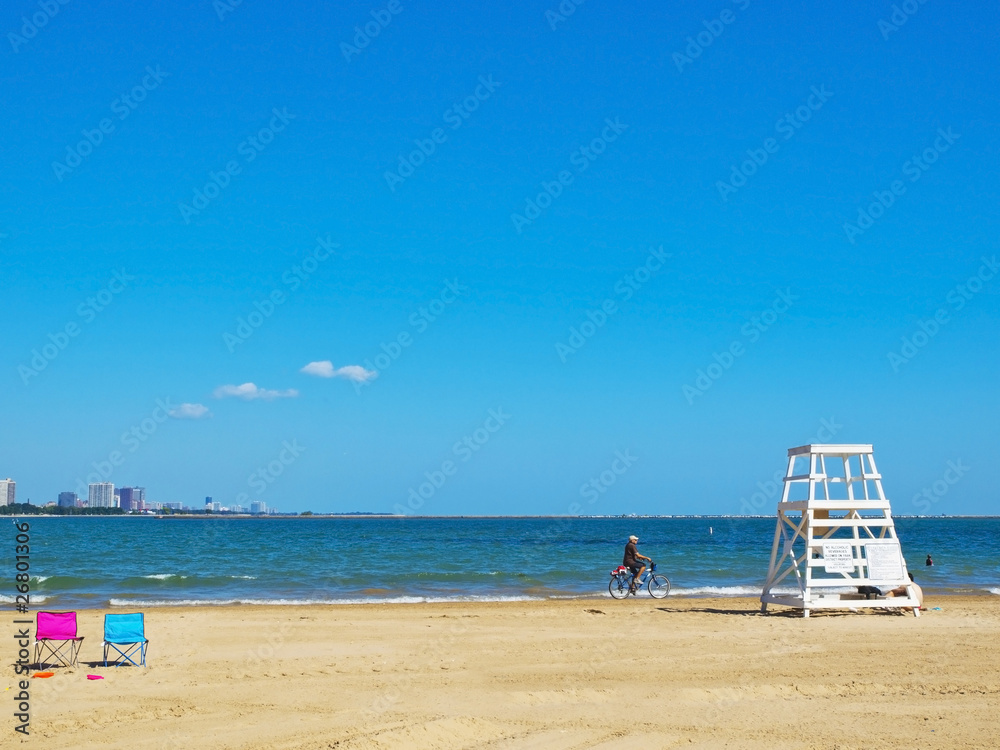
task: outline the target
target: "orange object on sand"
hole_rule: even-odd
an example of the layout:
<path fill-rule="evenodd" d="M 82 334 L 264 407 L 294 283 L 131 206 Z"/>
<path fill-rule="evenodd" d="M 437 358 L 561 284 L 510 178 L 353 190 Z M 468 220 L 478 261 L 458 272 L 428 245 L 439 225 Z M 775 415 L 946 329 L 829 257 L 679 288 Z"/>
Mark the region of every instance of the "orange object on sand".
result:
<path fill-rule="evenodd" d="M 31 676 L 33 678 L 48 678 L 53 676 L 55 674 L 50 671 L 48 672 L 37 672 Z"/>

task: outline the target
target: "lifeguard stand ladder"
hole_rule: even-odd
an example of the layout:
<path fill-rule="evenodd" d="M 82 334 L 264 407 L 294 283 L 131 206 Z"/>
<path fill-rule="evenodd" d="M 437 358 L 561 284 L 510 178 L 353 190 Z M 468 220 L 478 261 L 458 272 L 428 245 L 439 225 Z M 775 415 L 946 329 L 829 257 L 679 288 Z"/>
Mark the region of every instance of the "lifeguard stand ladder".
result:
<path fill-rule="evenodd" d="M 889 501 L 885 497 L 870 444 L 810 445 L 788 449 L 788 464 L 782 496 L 777 507 L 777 520 L 768 573 L 761 597 L 761 612 L 766 613 L 768 604 L 778 604 L 802 609 L 805 618 L 812 609 L 877 607 L 890 608 L 910 607 L 919 617 L 919 604 L 909 579 L 892 518 Z M 873 586 L 885 591 L 906 586 L 906 596 L 872 598 L 856 592 L 858 586 Z M 793 587 L 799 589 L 793 593 L 778 593 Z"/>

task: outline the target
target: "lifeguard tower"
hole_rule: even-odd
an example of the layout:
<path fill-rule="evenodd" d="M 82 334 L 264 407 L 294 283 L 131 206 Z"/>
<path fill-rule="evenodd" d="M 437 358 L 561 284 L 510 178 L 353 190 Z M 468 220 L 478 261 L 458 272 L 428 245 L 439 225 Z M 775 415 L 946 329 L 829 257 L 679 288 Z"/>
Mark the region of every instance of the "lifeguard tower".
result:
<path fill-rule="evenodd" d="M 777 520 L 768 573 L 761 597 L 761 612 L 766 614 L 768 603 L 803 609 L 803 617 L 808 617 L 812 609 L 877 607 L 888 608 L 909 607 L 919 617 L 919 603 L 910 581 L 895 530 L 889 502 L 885 496 L 870 444 L 809 445 L 788 449 L 788 463 L 782 496 L 777 507 Z M 905 586 L 907 595 L 892 597 L 859 593 L 857 588 L 865 586 L 885 591 Z"/>

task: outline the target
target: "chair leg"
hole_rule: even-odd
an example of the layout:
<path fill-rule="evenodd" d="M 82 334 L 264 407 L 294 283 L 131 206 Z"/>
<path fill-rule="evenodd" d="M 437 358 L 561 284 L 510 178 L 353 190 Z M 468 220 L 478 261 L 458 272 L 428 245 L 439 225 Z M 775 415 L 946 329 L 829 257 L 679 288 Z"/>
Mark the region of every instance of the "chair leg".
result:
<path fill-rule="evenodd" d="M 48 640 L 36 641 L 34 659 L 35 669 L 40 670 L 46 665 L 63 666 L 71 668 L 78 667 L 78 661 L 80 645 L 79 640 L 74 639 L 60 642 L 57 645 Z M 50 656 L 52 660 L 46 659 L 45 656 Z"/>
<path fill-rule="evenodd" d="M 50 662 L 45 658 L 47 654 L 58 660 L 58 656 L 54 650 L 51 643 L 44 641 L 36 641 L 35 660 L 35 669 L 40 671 L 47 665 L 55 662 Z"/>
<path fill-rule="evenodd" d="M 112 661 L 113 665 L 117 667 L 126 665 L 126 663 L 137 667 L 146 667 L 146 652 L 149 641 L 144 641 L 125 644 L 119 644 L 107 642 L 104 645 L 104 650 L 105 666 L 109 665 L 108 660 L 108 656 L 112 651 L 117 654 Z"/>

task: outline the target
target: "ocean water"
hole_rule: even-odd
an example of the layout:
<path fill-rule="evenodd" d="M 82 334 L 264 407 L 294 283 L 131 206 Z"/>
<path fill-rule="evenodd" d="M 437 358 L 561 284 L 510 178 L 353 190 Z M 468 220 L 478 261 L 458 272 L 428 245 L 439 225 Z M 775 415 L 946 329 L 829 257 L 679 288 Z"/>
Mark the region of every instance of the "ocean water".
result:
<path fill-rule="evenodd" d="M 490 600 L 606 596 L 610 570 L 620 564 L 628 534 L 640 536 L 639 551 L 653 558 L 672 583 L 671 596 L 758 596 L 766 575 L 775 520 L 766 518 L 336 518 L 202 519 L 105 517 L 25 518 L 31 525 L 31 608 L 61 609 L 239 603 L 292 604 L 323 602 L 400 602 L 434 600 Z M 895 521 L 909 569 L 928 593 L 1000 594 L 1000 519 L 902 518 Z M 6 571 L 14 569 L 15 528 L 1 524 L 0 542 Z M 0 601 L 10 603 L 14 594 L 12 581 Z M 934 568 L 923 565 L 928 552 L 936 560 Z"/>

